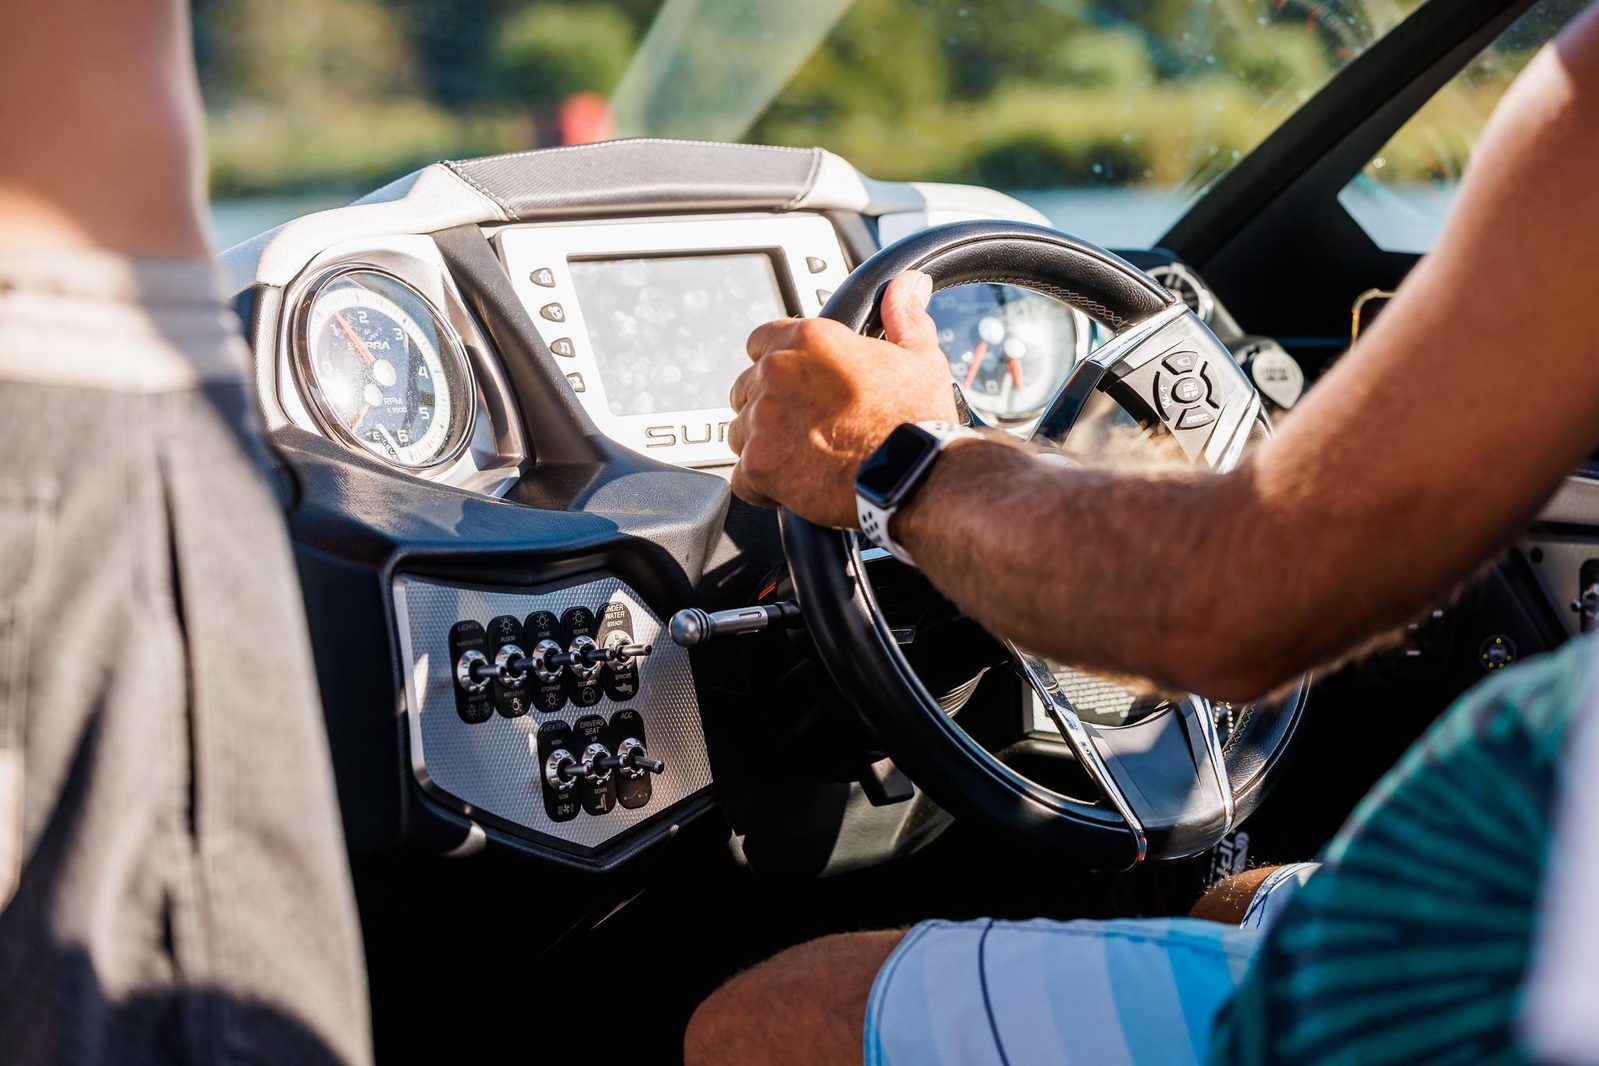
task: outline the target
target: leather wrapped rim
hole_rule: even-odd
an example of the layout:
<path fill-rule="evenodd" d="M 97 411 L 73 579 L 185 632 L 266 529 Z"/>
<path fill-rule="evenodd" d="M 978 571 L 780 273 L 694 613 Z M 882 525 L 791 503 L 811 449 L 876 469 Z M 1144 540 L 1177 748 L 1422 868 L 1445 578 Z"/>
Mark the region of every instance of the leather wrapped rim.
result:
<path fill-rule="evenodd" d="M 820 314 L 872 336 L 881 331 L 880 304 L 882 289 L 898 274 L 910 269 L 921 269 L 932 275 L 938 288 L 981 283 L 1011 284 L 1034 289 L 1072 304 L 1108 328 L 1118 332 L 1177 303 L 1177 298 L 1129 263 L 1110 252 L 1048 228 L 1018 222 L 978 221 L 947 224 L 925 230 L 887 247 L 856 268 L 835 293 Z"/>

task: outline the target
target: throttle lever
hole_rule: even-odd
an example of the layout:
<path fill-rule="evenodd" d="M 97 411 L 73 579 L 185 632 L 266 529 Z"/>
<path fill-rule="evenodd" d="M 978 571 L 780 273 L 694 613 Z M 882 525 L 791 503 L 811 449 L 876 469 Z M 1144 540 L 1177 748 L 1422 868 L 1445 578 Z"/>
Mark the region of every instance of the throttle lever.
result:
<path fill-rule="evenodd" d="M 693 647 L 704 644 L 714 637 L 755 633 L 774 626 L 786 629 L 799 628 L 803 623 L 803 615 L 798 605 L 790 600 L 772 604 L 727 610 L 711 613 L 698 608 L 686 608 L 675 613 L 670 620 L 669 628 L 672 641 L 683 647 Z"/>

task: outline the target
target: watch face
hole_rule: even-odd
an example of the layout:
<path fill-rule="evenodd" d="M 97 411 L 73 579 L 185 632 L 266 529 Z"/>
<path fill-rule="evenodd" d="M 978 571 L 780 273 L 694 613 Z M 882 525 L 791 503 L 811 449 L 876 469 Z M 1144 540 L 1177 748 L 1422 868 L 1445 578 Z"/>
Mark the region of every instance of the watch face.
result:
<path fill-rule="evenodd" d="M 897 506 L 922 478 L 939 452 L 939 440 L 915 424 L 904 424 L 895 429 L 878 449 L 862 463 L 857 473 L 856 492 L 881 509 L 889 509 Z"/>

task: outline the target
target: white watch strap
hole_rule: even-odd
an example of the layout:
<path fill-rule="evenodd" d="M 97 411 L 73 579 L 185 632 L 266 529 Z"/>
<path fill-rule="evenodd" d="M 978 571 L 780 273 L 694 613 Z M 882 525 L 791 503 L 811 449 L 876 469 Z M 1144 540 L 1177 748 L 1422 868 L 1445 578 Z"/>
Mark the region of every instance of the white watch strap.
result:
<path fill-rule="evenodd" d="M 893 539 L 888 529 L 897 508 L 882 509 L 858 494 L 856 494 L 857 517 L 863 534 L 874 544 L 890 552 L 893 556 L 910 565 L 915 565 L 910 553 Z M 959 438 L 982 436 L 977 431 L 967 426 L 941 421 L 929 421 L 915 423 L 940 442 L 940 453 L 949 442 Z"/>
<path fill-rule="evenodd" d="M 894 556 L 911 565 L 915 565 L 907 550 L 892 539 L 888 531 L 888 525 L 894 511 L 879 508 L 857 494 L 856 498 L 857 516 L 862 533 L 871 543 L 888 551 Z"/>

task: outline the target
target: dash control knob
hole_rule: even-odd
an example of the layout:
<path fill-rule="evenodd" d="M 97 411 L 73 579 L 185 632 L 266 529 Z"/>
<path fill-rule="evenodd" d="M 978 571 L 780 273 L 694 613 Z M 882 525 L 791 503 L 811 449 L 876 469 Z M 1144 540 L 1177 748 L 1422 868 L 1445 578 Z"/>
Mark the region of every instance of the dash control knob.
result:
<path fill-rule="evenodd" d="M 585 749 L 582 763 L 584 770 L 584 777 L 589 784 L 596 787 L 604 785 L 609 780 L 614 769 L 618 768 L 618 761 L 602 743 L 591 743 Z"/>
<path fill-rule="evenodd" d="M 564 748 L 560 748 L 551 752 L 546 760 L 544 768 L 544 776 L 546 785 L 558 793 L 568 793 L 588 771 L 588 767 L 578 761 L 570 751 Z"/>
<path fill-rule="evenodd" d="M 1517 647 L 1512 639 L 1502 634 L 1495 634 L 1485 639 L 1479 649 L 1479 659 L 1483 669 L 1491 672 L 1503 669 L 1513 664 L 1517 657 Z"/>
<path fill-rule="evenodd" d="M 604 660 L 604 650 L 600 649 L 592 637 L 585 635 L 578 635 L 573 638 L 565 664 L 577 678 L 586 679 L 594 677 Z"/>
<path fill-rule="evenodd" d="M 487 688 L 494 677 L 496 668 L 481 651 L 470 649 L 463 652 L 458 659 L 455 666 L 455 679 L 461 689 L 468 693 L 481 693 Z"/>
<path fill-rule="evenodd" d="M 617 751 L 618 770 L 625 778 L 636 779 L 643 777 L 646 773 L 659 774 L 664 772 L 665 764 L 660 760 L 650 757 L 643 743 L 635 738 L 629 737 L 619 743 Z"/>
<path fill-rule="evenodd" d="M 705 643 L 713 637 L 757 632 L 772 626 L 791 629 L 798 628 L 803 624 L 803 614 L 796 603 L 788 601 L 710 613 L 698 608 L 686 608 L 675 613 L 669 623 L 670 638 L 681 647 L 694 647 Z"/>

